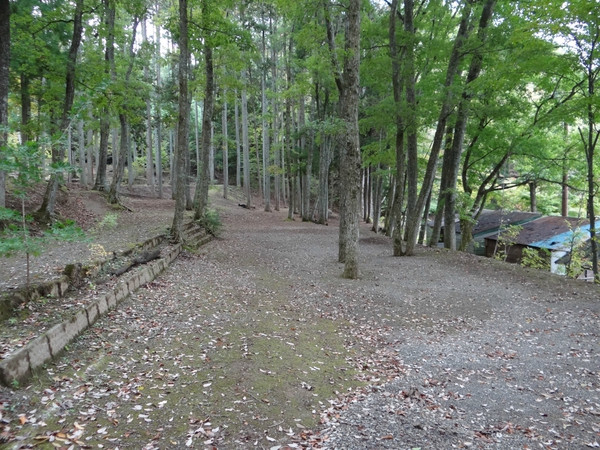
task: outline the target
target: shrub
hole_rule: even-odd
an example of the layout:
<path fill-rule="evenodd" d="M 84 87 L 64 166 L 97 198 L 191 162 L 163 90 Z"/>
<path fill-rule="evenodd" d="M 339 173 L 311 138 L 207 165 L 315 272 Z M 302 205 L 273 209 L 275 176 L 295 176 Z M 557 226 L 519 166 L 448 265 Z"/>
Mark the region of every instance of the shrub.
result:
<path fill-rule="evenodd" d="M 205 229 L 208 233 L 215 237 L 220 237 L 222 233 L 223 229 L 223 224 L 219 215 L 217 211 L 213 209 L 206 209 L 205 214 L 197 221 L 198 225 Z"/>
<path fill-rule="evenodd" d="M 537 269 L 546 270 L 550 270 L 550 253 L 548 249 L 544 249 L 538 250 L 531 248 L 524 248 L 522 255 L 521 265 L 525 267 L 529 267 Z"/>

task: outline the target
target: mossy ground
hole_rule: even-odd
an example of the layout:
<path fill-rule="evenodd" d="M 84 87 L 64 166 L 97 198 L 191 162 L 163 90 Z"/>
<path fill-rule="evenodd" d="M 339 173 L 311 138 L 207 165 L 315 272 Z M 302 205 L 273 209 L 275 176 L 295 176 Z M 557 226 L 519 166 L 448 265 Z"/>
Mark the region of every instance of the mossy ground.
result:
<path fill-rule="evenodd" d="M 205 270 L 216 261 L 189 254 L 158 281 L 142 289 L 80 338 L 62 358 L 32 380 L 27 394 L 35 423 L 26 422 L 18 434 L 24 438 L 18 445 L 34 444 L 39 448 L 52 448 L 67 441 L 82 446 L 113 448 L 182 448 L 186 442 L 194 448 L 213 445 L 219 448 L 269 448 L 302 439 L 318 424 L 320 410 L 330 406 L 328 401 L 361 385 L 356 377 L 355 350 L 345 348 L 347 322 L 323 318 L 309 309 L 295 305 L 286 279 L 259 268 L 252 272 L 227 269 L 218 263 L 219 278 L 209 277 Z M 191 280 L 181 275 L 184 267 L 204 276 Z"/>

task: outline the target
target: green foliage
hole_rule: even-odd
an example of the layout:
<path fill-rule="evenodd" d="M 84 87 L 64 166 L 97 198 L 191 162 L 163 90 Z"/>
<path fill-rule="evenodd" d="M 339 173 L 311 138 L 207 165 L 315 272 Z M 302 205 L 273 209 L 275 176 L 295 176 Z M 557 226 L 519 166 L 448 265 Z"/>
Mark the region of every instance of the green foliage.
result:
<path fill-rule="evenodd" d="M 87 235 L 71 220 L 54 223 L 50 229 L 38 235 L 31 235 L 27 227 L 27 223 L 30 222 L 30 218 L 24 218 L 14 211 L 9 212 L 4 208 L 0 208 L 0 216 L 5 217 L 15 217 L 20 221 L 24 221 L 20 224 L 13 222 L 9 223 L 4 229 L 0 231 L 0 256 L 5 257 L 9 257 L 18 253 L 23 253 L 34 256 L 39 256 L 41 253 L 45 244 L 54 241 L 72 242 L 85 240 Z"/>
<path fill-rule="evenodd" d="M 0 224 L 4 222 L 19 221 L 21 220 L 21 214 L 11 209 L 5 208 L 0 207 Z"/>
<path fill-rule="evenodd" d="M 576 278 L 580 276 L 584 270 L 585 262 L 584 237 L 587 232 L 583 231 L 578 227 L 574 230 L 571 223 L 567 222 L 571 231 L 571 236 L 568 242 L 569 261 L 566 265 L 566 276 L 570 278 Z"/>
<path fill-rule="evenodd" d="M 28 142 L 24 145 L 10 145 L 3 148 L 4 157 L 0 159 L 0 169 L 10 174 L 10 184 L 13 194 L 20 198 L 22 208 L 20 213 L 6 208 L 0 208 L 0 223 L 4 226 L 0 227 L 0 257 L 8 257 L 18 253 L 25 253 L 28 259 L 30 255 L 38 256 L 42 251 L 44 245 L 51 241 L 77 241 L 85 239 L 85 234 L 71 219 L 63 222 L 57 221 L 45 232 L 33 235 L 28 228 L 32 218 L 25 215 L 24 204 L 28 189 L 42 180 L 42 153 L 38 144 L 34 142 Z M 56 164 L 49 169 L 54 172 L 72 170 L 67 164 Z"/>
<path fill-rule="evenodd" d="M 115 213 L 107 213 L 98 224 L 94 227 L 94 231 L 100 231 L 108 229 L 112 229 L 116 227 L 118 224 L 117 220 L 119 216 Z"/>
<path fill-rule="evenodd" d="M 499 232 L 496 246 L 494 254 L 494 258 L 498 260 L 505 261 L 507 260 L 511 246 L 515 244 L 518 241 L 516 239 L 522 230 L 522 226 L 518 225 L 502 225 Z"/>
<path fill-rule="evenodd" d="M 578 278 L 582 273 L 584 269 L 584 263 L 583 252 L 581 248 L 576 248 L 571 251 L 570 260 L 566 267 L 566 276 L 570 278 Z"/>
<path fill-rule="evenodd" d="M 9 257 L 17 253 L 22 252 L 36 256 L 40 254 L 39 238 L 33 238 L 28 235 L 28 230 L 19 226 L 18 223 L 8 223 L 0 232 L 0 256 L 5 257 Z M 0 209 L 1 215 L 8 216 L 4 211 L 6 209 Z M 21 218 L 15 211 L 14 213 L 18 218 L 19 221 Z"/>
<path fill-rule="evenodd" d="M 208 233 L 217 238 L 221 236 L 223 229 L 223 224 L 220 217 L 218 213 L 215 209 L 208 209 L 207 207 L 205 214 L 197 221 L 198 225 L 205 229 Z"/>
<path fill-rule="evenodd" d="M 476 223 L 471 214 L 471 209 L 473 206 L 473 200 L 469 194 L 464 192 L 460 191 L 456 193 L 456 210 L 459 215 L 460 221 L 467 221 L 473 225 Z"/>
<path fill-rule="evenodd" d="M 20 198 L 25 197 L 27 188 L 43 179 L 41 170 L 42 164 L 42 153 L 38 144 L 34 142 L 28 142 L 24 145 L 8 145 L 2 149 L 3 156 L 0 160 L 0 170 L 7 172 L 11 175 L 11 183 L 13 194 Z"/>
<path fill-rule="evenodd" d="M 50 229 L 44 236 L 47 238 L 57 241 L 68 242 L 73 242 L 82 241 L 86 239 L 86 235 L 81 228 L 79 228 L 73 220 L 68 219 L 63 222 L 55 222 Z"/>
<path fill-rule="evenodd" d="M 272 165 L 267 168 L 269 174 L 274 175 L 282 175 L 286 172 L 285 171 L 283 168 L 279 167 L 276 165 Z"/>
<path fill-rule="evenodd" d="M 550 253 L 548 249 L 544 249 L 524 248 L 522 255 L 521 265 L 525 267 L 530 267 L 536 269 L 546 270 L 550 270 Z"/>

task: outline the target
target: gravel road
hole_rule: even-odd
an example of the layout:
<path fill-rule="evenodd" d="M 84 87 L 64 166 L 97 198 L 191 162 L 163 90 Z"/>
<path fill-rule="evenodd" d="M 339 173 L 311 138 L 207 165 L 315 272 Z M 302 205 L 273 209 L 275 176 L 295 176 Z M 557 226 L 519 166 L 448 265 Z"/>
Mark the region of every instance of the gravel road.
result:
<path fill-rule="evenodd" d="M 245 209 L 217 197 L 213 201 L 227 226 L 223 236 L 194 253 L 187 252 L 161 276 L 142 289 L 82 336 L 61 359 L 50 365 L 27 386 L 1 391 L 4 438 L 10 448 L 72 448 L 148 449 L 169 448 L 267 449 L 316 448 L 339 449 L 426 449 L 473 448 L 496 449 L 576 449 L 600 447 L 600 360 L 599 353 L 600 289 L 592 285 L 465 254 L 420 248 L 413 258 L 392 258 L 390 240 L 361 229 L 361 280 L 341 280 L 342 267 L 336 260 L 337 228 L 286 220 L 287 213 Z"/>

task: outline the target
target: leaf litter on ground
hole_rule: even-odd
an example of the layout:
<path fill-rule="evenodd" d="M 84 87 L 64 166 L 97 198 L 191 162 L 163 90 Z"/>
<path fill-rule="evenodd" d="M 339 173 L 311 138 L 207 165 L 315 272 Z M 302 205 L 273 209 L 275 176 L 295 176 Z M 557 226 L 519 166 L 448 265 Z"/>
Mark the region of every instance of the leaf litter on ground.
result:
<path fill-rule="evenodd" d="M 312 224 L 280 222 L 258 211 L 229 208 L 223 203 L 223 217 L 229 228 L 224 237 L 195 253 L 186 253 L 163 275 L 143 288 L 80 338 L 67 353 L 18 394 L 5 393 L 4 438 L 21 446 L 57 443 L 57 437 L 82 448 L 280 448 L 540 448 L 559 448 L 563 445 L 592 447 L 598 439 L 598 355 L 592 351 L 597 344 L 598 306 L 583 295 L 572 297 L 573 290 L 592 295 L 590 286 L 553 283 L 553 279 L 465 256 L 425 250 L 413 259 L 389 259 L 389 242 L 381 236 L 362 246 L 365 262 L 361 281 L 340 280 L 340 266 L 335 263 L 335 232 Z M 20 425 L 17 413 L 28 419 Z"/>

